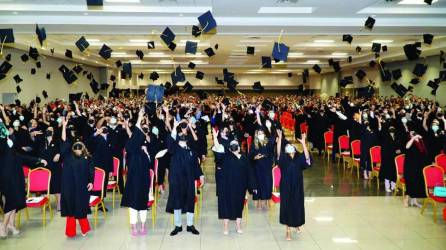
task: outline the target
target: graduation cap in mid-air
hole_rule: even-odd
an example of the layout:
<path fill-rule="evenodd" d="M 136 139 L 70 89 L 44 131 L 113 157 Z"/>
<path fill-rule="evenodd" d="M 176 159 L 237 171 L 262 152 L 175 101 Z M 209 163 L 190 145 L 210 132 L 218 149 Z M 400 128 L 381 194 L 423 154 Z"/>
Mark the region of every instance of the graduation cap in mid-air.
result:
<path fill-rule="evenodd" d="M 202 80 L 204 77 L 204 73 L 200 71 L 197 71 L 196 74 L 196 78 L 200 80 Z"/>
<path fill-rule="evenodd" d="M 18 94 L 21 93 L 22 89 L 21 88 L 18 84 L 16 87 L 16 90 Z"/>
<path fill-rule="evenodd" d="M 396 69 L 392 71 L 392 76 L 394 80 L 397 80 L 401 78 L 402 74 L 401 69 Z"/>
<path fill-rule="evenodd" d="M 168 46 L 173 42 L 176 36 L 173 32 L 169 27 L 166 27 L 160 36 L 160 37 L 164 43 Z"/>
<path fill-rule="evenodd" d="M 185 81 L 185 74 L 182 72 L 181 67 L 182 66 L 177 66 L 173 72 L 171 74 L 172 83 L 175 85 L 176 83 Z"/>
<path fill-rule="evenodd" d="M 188 54 L 196 54 L 198 46 L 198 43 L 196 42 L 190 41 L 186 41 L 185 49 L 185 53 Z"/>
<path fill-rule="evenodd" d="M 51 74 L 49 73 L 46 74 L 46 79 L 50 80 L 51 78 Z"/>
<path fill-rule="evenodd" d="M 87 1 L 87 6 L 90 7 L 98 7 L 103 6 L 103 0 L 87 0 L 86 3 Z"/>
<path fill-rule="evenodd" d="M 195 69 L 196 65 L 195 63 L 191 62 L 189 62 L 188 67 L 188 68 L 193 69 Z"/>
<path fill-rule="evenodd" d="M 90 84 L 89 84 L 93 92 L 93 93 L 97 94 L 100 91 L 98 82 L 94 79 L 93 78 L 90 82 Z"/>
<path fill-rule="evenodd" d="M 272 53 L 272 57 L 277 60 L 286 62 L 287 60 L 289 49 L 290 48 L 283 43 L 281 43 L 275 42 L 273 48 Z"/>
<path fill-rule="evenodd" d="M 264 87 L 262 86 L 260 81 L 257 81 L 253 83 L 252 89 L 256 91 L 262 92 L 264 89 Z"/>
<path fill-rule="evenodd" d="M 37 68 L 41 68 L 41 63 L 42 62 L 38 61 L 35 63 Z"/>
<path fill-rule="evenodd" d="M 261 58 L 262 68 L 272 68 L 272 64 L 271 57 L 267 56 L 262 56 Z"/>
<path fill-rule="evenodd" d="M 31 75 L 35 75 L 36 73 L 36 69 L 35 68 L 31 68 L 31 72 L 30 70 Z"/>
<path fill-rule="evenodd" d="M 146 99 L 148 102 L 152 102 L 161 103 L 163 102 L 164 92 L 165 92 L 165 88 L 164 86 L 154 85 L 150 84 L 152 85 L 148 85 Z"/>
<path fill-rule="evenodd" d="M 314 66 L 312 67 L 315 72 L 319 74 L 320 74 L 322 70 L 320 66 L 318 64 L 314 64 L 316 65 L 312 65 Z"/>
<path fill-rule="evenodd" d="M 379 43 L 372 43 L 372 48 L 371 50 L 376 53 L 380 53 L 381 49 L 381 44 Z"/>
<path fill-rule="evenodd" d="M 199 26 L 193 25 L 192 28 L 192 35 L 195 37 L 197 37 L 201 35 L 201 30 Z"/>
<path fill-rule="evenodd" d="M 334 61 L 332 65 L 333 68 L 335 72 L 339 72 L 341 69 L 340 62 L 338 61 Z"/>
<path fill-rule="evenodd" d="M 0 29 L 0 44 L 4 44 L 15 43 L 15 39 L 13 29 L 11 28 L 8 28 L 4 29 Z"/>
<path fill-rule="evenodd" d="M 150 80 L 155 81 L 159 79 L 159 73 L 158 75 L 157 71 L 153 71 L 153 73 L 152 71 L 149 77 L 149 79 L 152 79 Z"/>
<path fill-rule="evenodd" d="M 30 47 L 29 50 L 28 55 L 35 60 L 37 60 L 40 55 L 37 49 L 38 48 Z"/>
<path fill-rule="evenodd" d="M 48 94 L 46 90 L 44 90 L 42 91 L 42 95 L 46 100 L 48 98 Z"/>
<path fill-rule="evenodd" d="M 200 24 L 202 32 L 207 33 L 217 27 L 217 23 L 212 14 L 211 11 L 207 11 L 198 17 L 198 20 Z"/>
<path fill-rule="evenodd" d="M 361 69 L 360 69 L 356 72 L 355 76 L 356 74 L 356 76 L 359 80 L 363 80 L 366 75 L 366 72 Z"/>
<path fill-rule="evenodd" d="M 434 37 L 432 34 L 423 34 L 423 42 L 426 44 L 431 45 Z"/>
<path fill-rule="evenodd" d="M 347 42 L 350 44 L 351 44 L 353 40 L 353 36 L 349 34 L 344 34 L 342 38 L 342 41 Z"/>
<path fill-rule="evenodd" d="M 80 74 L 81 73 L 83 69 L 82 66 L 78 65 L 75 65 L 72 69 L 76 74 Z"/>
<path fill-rule="evenodd" d="M 364 29 L 365 28 L 369 30 L 372 30 L 374 27 L 376 20 L 373 18 L 369 16 L 366 20 L 364 25 Z"/>
<path fill-rule="evenodd" d="M 224 85 L 224 80 L 220 79 L 217 77 L 215 77 L 215 80 L 217 84 Z"/>
<path fill-rule="evenodd" d="M 38 24 L 36 24 L 36 27 L 35 32 L 37 36 L 39 42 L 42 47 L 43 45 L 43 44 L 47 37 L 45 28 L 43 27 L 40 28 Z"/>
<path fill-rule="evenodd" d="M 390 81 L 391 81 L 392 77 L 392 75 L 390 71 L 391 70 L 383 69 L 385 70 L 380 69 L 380 72 L 381 78 L 383 82 Z"/>
<path fill-rule="evenodd" d="M 351 63 L 353 60 L 352 56 L 349 56 L 348 58 L 348 62 Z"/>
<path fill-rule="evenodd" d="M 255 53 L 255 47 L 251 46 L 248 46 L 247 49 L 247 54 L 252 55 L 256 54 Z"/>
<path fill-rule="evenodd" d="M 12 67 L 12 63 L 11 65 L 8 61 L 4 61 L 0 66 L 0 80 L 4 79 L 9 71 Z"/>
<path fill-rule="evenodd" d="M 75 44 L 78 49 L 82 52 L 83 52 L 88 48 L 90 44 L 89 43 L 83 35 L 82 37 L 81 37 L 77 40 Z"/>
<path fill-rule="evenodd" d="M 124 79 L 131 79 L 132 77 L 132 64 L 129 62 L 123 64 L 123 68 L 121 72 L 121 78 L 124 77 Z"/>
<path fill-rule="evenodd" d="M 215 53 L 212 47 L 210 47 L 204 50 L 208 57 L 211 57 L 215 55 Z"/>
<path fill-rule="evenodd" d="M 119 60 L 118 59 L 115 63 L 116 67 L 119 68 L 122 66 L 122 62 Z"/>
<path fill-rule="evenodd" d="M 105 44 L 104 43 L 100 50 L 98 54 L 104 59 L 107 60 L 110 58 L 113 51 L 112 49 Z"/>
<path fill-rule="evenodd" d="M 66 49 L 65 54 L 66 57 L 72 59 L 73 58 L 72 51 L 68 49 Z"/>
<path fill-rule="evenodd" d="M 362 49 L 360 46 L 357 46 L 355 49 L 356 52 L 359 53 L 363 50 Z"/>
<path fill-rule="evenodd" d="M 153 41 L 148 41 L 147 44 L 147 48 L 150 49 L 155 49 L 155 42 Z"/>
<path fill-rule="evenodd" d="M 144 52 L 140 50 L 136 50 L 136 52 L 135 53 L 140 60 L 143 60 L 144 56 Z"/>
<path fill-rule="evenodd" d="M 17 84 L 18 84 L 24 80 L 19 76 L 21 75 L 16 74 L 13 78 L 16 83 Z"/>
<path fill-rule="evenodd" d="M 422 77 L 426 72 L 428 67 L 429 66 L 421 63 L 417 63 L 414 68 L 412 72 L 415 76 L 420 77 Z"/>
<path fill-rule="evenodd" d="M 408 44 L 404 45 L 403 49 L 404 49 L 405 54 L 408 60 L 416 60 L 420 57 L 421 53 L 421 43 L 414 43 L 412 44 Z"/>
<path fill-rule="evenodd" d="M 11 54 L 7 54 L 5 57 L 5 60 L 9 62 L 10 61 L 11 61 L 12 54 L 11 56 Z"/>
<path fill-rule="evenodd" d="M 186 92 L 190 92 L 193 88 L 193 86 L 189 81 L 185 81 L 187 82 L 183 85 L 183 90 Z"/>

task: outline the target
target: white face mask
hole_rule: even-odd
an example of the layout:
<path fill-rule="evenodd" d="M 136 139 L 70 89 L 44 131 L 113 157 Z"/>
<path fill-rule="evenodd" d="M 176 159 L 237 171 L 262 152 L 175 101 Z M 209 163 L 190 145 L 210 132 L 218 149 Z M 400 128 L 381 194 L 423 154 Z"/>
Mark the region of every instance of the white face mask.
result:
<path fill-rule="evenodd" d="M 250 109 L 248 112 L 248 114 L 253 114 L 253 111 Z"/>
<path fill-rule="evenodd" d="M 8 138 L 7 140 L 7 144 L 9 148 L 12 148 L 14 144 L 12 140 Z"/>
<path fill-rule="evenodd" d="M 17 112 L 14 108 L 12 111 L 13 115 L 16 115 L 16 111 Z"/>
<path fill-rule="evenodd" d="M 13 127 L 18 128 L 20 126 L 20 122 L 17 120 L 16 119 L 13 123 Z"/>
<path fill-rule="evenodd" d="M 22 115 L 20 115 L 19 118 L 20 121 L 23 121 L 24 120 L 24 116 Z"/>
<path fill-rule="evenodd" d="M 296 152 L 295 147 L 289 144 L 287 144 L 285 148 L 285 152 L 289 154 L 295 153 Z"/>
<path fill-rule="evenodd" d="M 265 135 L 263 134 L 258 134 L 258 139 L 262 141 L 265 139 Z"/>
<path fill-rule="evenodd" d="M 164 115 L 160 115 L 159 118 L 160 120 L 164 120 L 165 119 Z"/>
<path fill-rule="evenodd" d="M 271 126 L 271 122 L 267 120 L 265 123 L 265 126 L 268 128 L 272 127 Z"/>
<path fill-rule="evenodd" d="M 269 118 L 272 119 L 274 119 L 275 115 L 274 112 L 270 112 L 269 114 Z"/>
<path fill-rule="evenodd" d="M 403 117 L 401 120 L 403 124 L 406 124 L 407 122 L 407 118 Z"/>
<path fill-rule="evenodd" d="M 57 118 L 57 123 L 60 124 L 62 123 L 62 118 L 60 117 Z"/>
<path fill-rule="evenodd" d="M 153 134 L 158 136 L 159 132 L 158 128 L 157 127 L 153 127 L 152 130 L 152 132 Z"/>
<path fill-rule="evenodd" d="M 114 117 L 111 117 L 110 121 L 110 125 L 112 125 L 112 126 L 116 125 L 117 121 L 118 120 Z"/>

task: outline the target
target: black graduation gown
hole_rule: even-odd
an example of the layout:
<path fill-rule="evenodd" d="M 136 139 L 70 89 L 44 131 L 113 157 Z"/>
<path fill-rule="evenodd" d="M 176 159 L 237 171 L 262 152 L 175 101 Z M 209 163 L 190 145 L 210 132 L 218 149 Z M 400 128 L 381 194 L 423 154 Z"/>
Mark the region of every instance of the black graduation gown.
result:
<path fill-rule="evenodd" d="M 399 150 L 401 151 L 401 144 L 396 136 L 392 137 L 389 133 L 387 129 L 385 129 L 378 133 L 381 147 L 381 158 L 382 162 L 380 170 L 380 175 L 379 173 L 381 179 L 386 179 L 395 182 L 397 173 L 396 172 L 395 160 L 394 160 L 397 155 L 396 151 Z"/>
<path fill-rule="evenodd" d="M 151 164 L 149 157 L 141 148 L 144 143 L 145 137 L 143 133 L 139 128 L 135 128 L 130 138 L 125 147 L 127 153 L 128 151 L 127 160 L 128 172 L 126 185 L 120 206 L 132 208 L 139 211 L 142 210 L 147 210 L 148 197 L 150 186 L 150 175 L 149 168 Z"/>
<path fill-rule="evenodd" d="M 298 153 L 292 158 L 282 150 L 282 153 L 279 160 L 279 166 L 281 170 L 280 193 L 280 223 L 292 227 L 298 227 L 305 224 L 304 192 L 303 177 L 303 170 L 310 166 L 306 161 L 304 154 L 298 155 Z"/>
<path fill-rule="evenodd" d="M 104 170 L 106 174 L 104 185 L 104 190 L 107 187 L 109 179 L 109 173 L 113 171 L 113 153 L 110 141 L 109 134 L 106 139 L 101 135 L 92 137 L 92 141 L 93 149 L 92 154 L 92 158 L 94 166 L 100 168 Z M 106 197 L 107 192 L 104 192 L 104 197 Z M 96 195 L 100 195 L 97 192 Z"/>
<path fill-rule="evenodd" d="M 67 141 L 61 143 L 61 150 L 63 163 L 62 172 L 61 197 L 61 213 L 62 217 L 74 217 L 77 219 L 86 218 L 88 213 L 90 212 L 89 203 L 89 199 L 90 195 L 87 186 L 89 183 L 93 183 L 94 179 L 94 168 L 92 159 L 87 157 L 76 157 L 71 150 L 71 144 Z"/>
<path fill-rule="evenodd" d="M 0 192 L 5 196 L 4 213 L 6 213 L 15 210 L 20 210 L 26 207 L 26 196 L 24 176 L 22 167 L 24 164 L 29 165 L 35 165 L 38 161 L 38 159 L 33 157 L 22 154 L 18 152 L 14 148 L 9 148 L 5 139 L 0 139 Z"/>
<path fill-rule="evenodd" d="M 171 154 L 171 158 L 169 172 L 169 195 L 166 207 L 166 212 L 171 213 L 175 210 L 181 209 L 183 213 L 187 212 L 194 213 L 195 193 L 195 180 L 199 179 L 201 175 L 203 175 L 202 171 L 198 163 L 198 157 L 190 148 L 183 148 L 178 145 L 178 139 L 174 140 L 170 135 L 165 139 L 167 139 L 168 152 Z M 189 139 L 188 146 L 190 143 Z"/>
<path fill-rule="evenodd" d="M 46 160 L 48 164 L 47 168 L 51 171 L 51 175 L 50 192 L 51 194 L 55 194 L 60 193 L 61 189 L 61 185 L 62 171 L 61 161 L 60 156 L 58 162 L 53 161 L 55 155 L 60 154 L 60 143 L 53 135 L 53 138 L 50 142 L 45 138 L 43 136 L 39 143 L 38 149 L 39 157 Z"/>
<path fill-rule="evenodd" d="M 426 133 L 424 141 L 426 145 L 426 150 L 427 148 L 429 162 L 435 162 L 435 157 L 440 153 L 443 148 L 444 139 L 444 135 L 436 134 L 430 129 L 428 129 L 430 130 Z"/>
<path fill-rule="evenodd" d="M 255 178 L 250 162 L 246 156 L 242 154 L 240 158 L 238 158 L 232 153 L 225 149 L 225 152 L 219 153 L 215 151 L 215 160 L 221 169 L 220 182 L 221 186 L 218 197 L 218 219 L 225 219 L 234 220 L 238 218 L 242 218 L 245 196 L 247 191 L 255 189 Z"/>
<path fill-rule="evenodd" d="M 368 130 L 363 124 L 363 128 L 361 134 L 361 149 L 360 162 L 360 166 L 362 170 L 372 171 L 371 161 L 370 154 L 370 149 L 371 147 L 379 145 L 378 138 L 375 132 Z"/>
<path fill-rule="evenodd" d="M 274 148 L 275 142 L 274 137 L 270 137 L 267 144 L 263 146 L 259 146 L 256 150 L 254 143 L 254 141 L 251 147 L 251 151 L 249 155 L 250 159 L 254 161 L 254 169 L 257 183 L 258 187 L 258 191 L 256 195 L 254 195 L 253 199 L 267 200 L 271 199 L 272 193 L 272 170 L 274 159 Z M 254 158 L 257 154 L 261 154 L 265 156 L 264 157 L 255 161 Z"/>
<path fill-rule="evenodd" d="M 419 151 L 414 142 L 409 149 L 405 149 L 404 174 L 404 178 L 406 182 L 406 194 L 413 198 L 425 198 L 425 188 L 423 172 L 423 168 L 430 164 L 428 159 L 427 154 L 423 154 Z"/>
<path fill-rule="evenodd" d="M 218 162 L 216 160 L 215 162 L 216 167 L 215 169 L 215 173 L 216 191 L 216 196 L 220 195 L 219 194 L 220 186 L 222 185 L 220 181 L 222 169 Z M 223 146 L 227 152 L 229 150 L 228 148 L 230 143 L 229 139 L 225 139 L 221 137 L 219 137 L 218 140 L 219 140 L 219 144 Z"/>

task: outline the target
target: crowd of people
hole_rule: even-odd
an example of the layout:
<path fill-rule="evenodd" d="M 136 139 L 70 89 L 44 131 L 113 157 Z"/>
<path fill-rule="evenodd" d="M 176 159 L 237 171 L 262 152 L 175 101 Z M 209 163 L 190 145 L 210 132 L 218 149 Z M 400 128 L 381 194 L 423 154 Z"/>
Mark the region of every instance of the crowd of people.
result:
<path fill-rule="evenodd" d="M 446 122 L 443 109 L 434 101 L 411 96 L 407 98 L 385 97 L 366 99 L 360 98 L 283 95 L 274 97 L 240 95 L 229 97 L 211 95 L 204 99 L 187 94 L 166 97 L 162 104 L 144 105 L 145 97 L 97 99 L 86 99 L 70 102 L 57 100 L 44 104 L 40 103 L 0 105 L 0 188 L 2 208 L 4 216 L 0 229 L 0 238 L 20 234 L 14 223 L 16 213 L 26 207 L 25 177 L 22 168 L 25 164 L 31 168 L 44 167 L 51 171 L 50 193 L 57 197 L 56 207 L 67 220 L 66 235 L 71 238 L 76 235 L 76 218 L 81 226 L 82 235 L 86 235 L 90 229 L 87 217 L 89 210 L 89 198 L 92 193 L 95 167 L 102 169 L 108 177 L 113 178 L 113 157 L 120 159 L 119 187 L 122 192 L 121 206 L 129 209 L 132 236 L 148 234 L 145 225 L 149 203 L 150 171 L 156 171 L 157 183 L 162 193 L 168 187 L 166 212 L 174 214 L 174 228 L 170 235 L 175 236 L 182 231 L 181 213 L 186 213 L 187 231 L 196 235 L 200 233 L 194 226 L 196 187 L 205 183 L 202 167 L 208 156 L 208 134 L 212 134 L 212 152 L 215 156 L 215 177 L 219 219 L 223 220 L 223 234 L 229 234 L 229 221 L 235 220 L 237 233 L 242 234 L 241 222 L 246 194 L 251 194 L 257 209 L 267 209 L 272 196 L 273 184 L 272 167 L 278 165 L 282 173 L 280 185 L 280 223 L 286 225 L 286 239 L 291 240 L 291 227 L 300 232 L 305 222 L 303 171 L 313 164 L 307 144 L 321 156 L 325 149 L 324 132 L 332 130 L 334 143 L 343 135 L 348 135 L 351 141 L 361 139 L 361 152 L 368 152 L 371 147 L 379 144 L 382 148 L 382 163 L 379 177 L 385 180 L 385 190 L 390 193 L 394 188 L 397 175 L 393 157 L 404 153 L 406 157 L 404 176 L 406 180 L 407 194 L 403 204 L 418 206 L 417 198 L 424 198 L 425 194 L 422 168 L 434 161 L 434 157 L 446 149 Z M 280 118 L 284 112 L 292 113 L 295 121 L 295 138 L 286 138 Z M 360 153 L 362 178 L 371 179 L 372 164 L 369 153 Z M 308 132 L 302 134 L 300 128 L 301 123 L 308 123 Z M 337 143 L 333 144 L 333 162 L 339 150 Z M 104 190 L 109 179 L 105 177 Z"/>

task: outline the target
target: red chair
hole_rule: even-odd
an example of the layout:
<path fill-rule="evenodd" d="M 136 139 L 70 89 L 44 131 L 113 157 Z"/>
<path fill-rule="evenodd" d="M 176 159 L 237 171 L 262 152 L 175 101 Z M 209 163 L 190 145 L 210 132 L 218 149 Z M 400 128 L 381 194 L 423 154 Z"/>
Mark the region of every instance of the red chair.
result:
<path fill-rule="evenodd" d="M 402 196 L 404 197 L 406 189 L 405 182 L 405 180 L 403 176 L 404 172 L 404 168 L 405 154 L 401 154 L 397 156 L 396 156 L 394 162 L 395 160 L 396 171 L 397 175 L 396 186 L 394 193 L 395 196 L 398 192 L 400 189 L 402 192 Z"/>
<path fill-rule="evenodd" d="M 348 166 L 348 162 L 350 159 L 351 152 L 350 151 L 350 145 L 349 136 L 345 135 L 343 135 L 338 138 L 339 152 L 338 165 L 339 165 L 342 158 L 343 163 L 343 167 L 345 171 L 346 165 Z"/>
<path fill-rule="evenodd" d="M 104 213 L 104 217 L 106 217 L 106 213 L 104 201 L 103 202 L 104 192 L 105 172 L 104 170 L 97 167 L 95 167 L 94 174 L 94 180 L 93 187 L 92 191 L 98 192 L 102 192 L 101 193 L 100 197 L 91 195 L 90 197 L 89 206 L 94 208 L 94 215 L 93 213 L 95 228 L 97 225 L 98 213 L 98 209 L 99 205 L 102 205 L 103 213 Z"/>
<path fill-rule="evenodd" d="M 27 192 L 26 209 L 25 207 L 27 217 L 29 217 L 28 208 L 42 208 L 42 217 L 43 225 L 46 226 L 46 209 L 48 206 L 51 220 L 53 216 L 52 211 L 50 203 L 50 189 L 51 175 L 51 171 L 45 168 L 40 167 L 28 171 L 28 175 Z M 44 195 L 36 196 L 31 196 L 31 194 L 35 194 L 37 193 L 41 193 Z M 18 220 L 18 224 L 20 227 L 20 214 L 19 212 Z"/>
<path fill-rule="evenodd" d="M 352 158 L 352 167 L 351 169 L 353 172 L 353 168 L 356 168 L 357 172 L 357 176 L 359 180 L 359 176 L 360 162 L 361 149 L 360 144 L 361 146 L 361 141 L 359 140 L 355 140 L 351 142 Z"/>
<path fill-rule="evenodd" d="M 435 163 L 436 165 L 442 167 L 440 168 L 444 168 L 443 169 L 446 174 L 446 154 L 442 153 L 438 155 L 435 158 Z"/>
<path fill-rule="evenodd" d="M 377 181 L 377 189 L 379 189 L 379 175 L 381 164 L 381 146 L 374 146 L 370 148 L 370 157 L 372 170 L 372 174 L 371 178 L 376 177 Z"/>
<path fill-rule="evenodd" d="M 123 157 L 122 162 L 123 162 L 121 174 L 123 178 L 123 182 L 124 188 L 126 183 L 127 178 L 128 168 L 127 170 L 126 157 L 127 154 L 125 149 L 123 149 Z"/>
<path fill-rule="evenodd" d="M 273 182 L 272 201 L 274 203 L 280 203 L 280 188 L 281 172 L 280 168 L 276 165 L 272 170 Z"/>
<path fill-rule="evenodd" d="M 328 131 L 324 133 L 324 137 L 325 151 L 327 154 L 328 159 L 330 159 L 330 153 L 332 153 L 333 149 L 333 144 L 334 136 L 332 131 Z"/>
<path fill-rule="evenodd" d="M 247 141 L 247 148 L 249 154 L 252 144 L 252 140 L 253 140 L 252 136 L 248 136 Z"/>
<path fill-rule="evenodd" d="M 149 194 L 148 207 L 151 208 L 152 212 L 152 227 L 156 226 L 155 225 L 156 219 L 156 209 L 157 209 L 155 196 L 154 195 L 154 188 L 155 182 L 154 184 L 155 176 L 156 176 L 153 170 L 150 169 L 150 174 L 149 172 L 150 178 L 150 185 Z"/>
<path fill-rule="evenodd" d="M 433 189 L 436 187 L 445 187 L 444 178 L 444 173 L 443 168 L 435 165 L 430 165 L 423 168 L 423 172 L 425 183 L 425 187 L 426 197 L 428 197 L 424 199 L 423 205 L 421 210 L 421 214 L 423 214 L 426 207 L 428 203 L 431 203 L 433 207 L 433 212 L 434 220 L 435 224 L 437 220 L 436 209 L 437 203 L 446 203 L 446 198 L 442 197 L 434 196 L 433 193 Z"/>
<path fill-rule="evenodd" d="M 119 192 L 117 193 L 121 194 L 119 187 L 119 171 L 120 161 L 118 158 L 114 157 L 113 158 L 113 172 L 112 174 L 113 180 L 109 180 L 108 184 L 107 185 L 107 191 L 113 190 L 112 191 L 112 203 L 113 201 L 112 207 L 115 208 L 115 192 Z"/>

